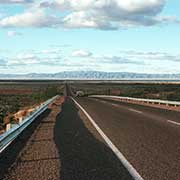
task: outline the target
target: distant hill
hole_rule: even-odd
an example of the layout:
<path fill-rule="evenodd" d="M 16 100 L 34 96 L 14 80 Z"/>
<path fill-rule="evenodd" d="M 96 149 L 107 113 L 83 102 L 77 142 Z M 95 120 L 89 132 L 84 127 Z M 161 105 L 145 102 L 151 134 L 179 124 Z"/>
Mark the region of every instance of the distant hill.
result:
<path fill-rule="evenodd" d="M 109 72 L 91 71 L 65 71 L 63 72 L 55 73 L 51 74 L 45 73 L 44 74 L 40 73 L 20 74 L 0 74 L 0 79 L 103 79 L 101 80 L 110 79 L 114 80 L 129 79 L 180 79 L 180 74 L 151 74 L 139 73 L 121 72 Z"/>

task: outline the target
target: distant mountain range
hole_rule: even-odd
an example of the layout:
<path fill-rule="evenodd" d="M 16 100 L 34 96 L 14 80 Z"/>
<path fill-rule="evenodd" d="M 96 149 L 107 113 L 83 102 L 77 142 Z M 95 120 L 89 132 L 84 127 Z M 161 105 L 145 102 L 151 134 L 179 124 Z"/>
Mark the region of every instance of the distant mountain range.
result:
<path fill-rule="evenodd" d="M 180 74 L 154 74 L 138 73 L 120 72 L 109 72 L 91 71 L 64 71 L 66 72 L 52 73 L 54 74 L 44 73 L 45 74 L 39 73 L 21 74 L 0 74 L 0 79 L 89 79 L 106 80 L 110 79 L 112 80 L 131 79 L 179 79 L 180 81 Z"/>

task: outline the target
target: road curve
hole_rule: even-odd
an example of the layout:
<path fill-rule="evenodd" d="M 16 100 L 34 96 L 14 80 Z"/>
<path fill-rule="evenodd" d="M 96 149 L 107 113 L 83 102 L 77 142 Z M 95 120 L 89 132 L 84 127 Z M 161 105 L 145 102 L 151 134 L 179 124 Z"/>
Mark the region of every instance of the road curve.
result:
<path fill-rule="evenodd" d="M 76 99 L 77 101 L 89 114 L 103 131 L 111 140 L 115 145 L 124 155 L 127 159 L 139 173 L 144 179 L 151 180 L 175 180 L 180 179 L 180 113 L 178 112 L 171 111 L 138 105 L 108 100 L 82 97 Z"/>

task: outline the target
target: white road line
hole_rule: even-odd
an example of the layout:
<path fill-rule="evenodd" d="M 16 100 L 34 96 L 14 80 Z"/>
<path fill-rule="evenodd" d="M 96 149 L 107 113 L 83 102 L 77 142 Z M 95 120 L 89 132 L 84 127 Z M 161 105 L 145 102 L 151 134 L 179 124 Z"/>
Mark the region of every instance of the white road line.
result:
<path fill-rule="evenodd" d="M 168 120 L 167 119 L 168 122 L 176 125 L 180 126 L 180 123 L 174 121 Z"/>
<path fill-rule="evenodd" d="M 120 108 L 119 107 L 119 105 L 115 104 L 111 104 L 112 106 Z"/>
<path fill-rule="evenodd" d="M 125 157 L 111 141 L 100 128 L 91 117 L 81 105 L 73 98 L 71 98 L 75 103 L 82 111 L 88 118 L 93 125 L 105 141 L 107 144 L 115 154 L 124 166 L 135 180 L 143 180 L 143 179 L 140 175 L 136 170 Z"/>
<path fill-rule="evenodd" d="M 111 105 L 115 107 L 119 107 L 119 105 L 117 104 L 108 102 L 103 100 L 95 99 L 93 100 L 106 104 Z"/>
<path fill-rule="evenodd" d="M 129 111 L 135 112 L 141 114 L 144 112 L 136 110 L 131 108 L 130 108 L 127 110 L 131 110 Z"/>
<path fill-rule="evenodd" d="M 99 100 L 95 99 L 96 101 L 106 104 L 111 105 L 115 107 L 119 107 L 118 108 L 120 107 L 119 104 L 112 103 L 105 101 L 101 100 L 97 99 Z M 143 112 L 132 108 L 128 108 L 128 110 L 136 113 L 142 114 Z"/>
<path fill-rule="evenodd" d="M 6 144 L 0 151 L 1 154 L 12 142 L 11 140 L 8 144 L 7 142 L 7 146 Z"/>

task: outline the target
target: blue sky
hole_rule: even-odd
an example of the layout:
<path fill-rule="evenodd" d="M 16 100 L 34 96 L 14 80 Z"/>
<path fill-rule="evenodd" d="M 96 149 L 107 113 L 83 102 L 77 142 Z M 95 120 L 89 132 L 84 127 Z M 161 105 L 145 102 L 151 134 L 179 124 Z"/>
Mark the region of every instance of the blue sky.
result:
<path fill-rule="evenodd" d="M 94 70 L 98 71 L 152 73 L 180 73 L 180 13 L 179 9 L 180 5 L 180 1 L 176 0 L 125 0 L 86 0 L 48 0 L 37 1 L 29 0 L 0 0 L 0 73 L 53 73 L 63 71 L 76 71 L 80 70 L 87 71 Z"/>

